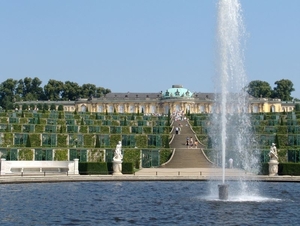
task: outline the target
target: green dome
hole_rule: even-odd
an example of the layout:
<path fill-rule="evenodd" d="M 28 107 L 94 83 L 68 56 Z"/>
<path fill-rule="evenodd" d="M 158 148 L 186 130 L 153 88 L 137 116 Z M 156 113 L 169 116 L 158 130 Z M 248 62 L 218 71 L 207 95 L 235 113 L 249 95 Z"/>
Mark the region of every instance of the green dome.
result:
<path fill-rule="evenodd" d="M 163 98 L 165 99 L 170 98 L 191 98 L 193 94 L 192 92 L 185 88 L 184 88 L 180 85 L 173 85 L 172 88 L 167 89 L 163 94 Z"/>

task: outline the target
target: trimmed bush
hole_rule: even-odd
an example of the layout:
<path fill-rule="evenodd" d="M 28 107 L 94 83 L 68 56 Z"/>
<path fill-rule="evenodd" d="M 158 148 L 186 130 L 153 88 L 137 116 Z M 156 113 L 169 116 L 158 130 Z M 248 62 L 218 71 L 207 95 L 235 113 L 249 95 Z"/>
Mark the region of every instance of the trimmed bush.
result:
<path fill-rule="evenodd" d="M 106 163 L 104 161 L 103 163 L 97 162 L 79 162 L 79 173 L 82 175 L 93 175 L 98 174 L 107 175 L 108 173 L 108 168 Z"/>
<path fill-rule="evenodd" d="M 281 175 L 288 175 L 299 176 L 300 174 L 300 164 L 298 163 L 280 163 L 278 167 L 278 174 Z"/>
<path fill-rule="evenodd" d="M 132 162 L 123 162 L 122 165 L 122 173 L 125 174 L 133 174 L 134 172 L 134 167 Z"/>

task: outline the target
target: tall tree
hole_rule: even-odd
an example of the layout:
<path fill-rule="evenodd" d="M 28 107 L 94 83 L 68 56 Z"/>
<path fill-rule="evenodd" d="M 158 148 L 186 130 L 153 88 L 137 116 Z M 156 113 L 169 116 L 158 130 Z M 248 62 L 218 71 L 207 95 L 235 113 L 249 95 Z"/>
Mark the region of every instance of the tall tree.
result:
<path fill-rule="evenodd" d="M 278 98 L 282 100 L 283 101 L 289 101 L 293 100 L 293 97 L 291 96 L 291 92 L 295 91 L 294 87 L 293 89 L 293 84 L 290 80 L 286 79 L 283 79 L 275 82 L 276 87 L 274 87 L 274 91 L 272 95 L 273 98 Z"/>
<path fill-rule="evenodd" d="M 64 84 L 62 95 L 62 99 L 65 100 L 72 100 L 72 101 L 76 100 L 79 96 L 81 91 L 81 87 L 77 83 L 69 81 L 66 81 Z"/>
<path fill-rule="evenodd" d="M 11 79 L 7 79 L 7 80 L 1 83 L 0 86 L 0 106 L 5 109 L 12 109 L 13 107 L 13 103 L 15 102 L 16 98 L 16 90 L 17 80 Z"/>
<path fill-rule="evenodd" d="M 256 80 L 254 81 L 252 81 L 248 84 L 247 89 L 248 94 L 254 97 L 258 98 L 262 97 L 263 98 L 267 98 L 271 97 L 272 91 L 270 84 L 264 81 Z"/>
<path fill-rule="evenodd" d="M 54 101 L 60 100 L 63 90 L 64 86 L 63 82 L 51 79 L 50 79 L 47 84 L 47 85 L 44 86 L 45 97 L 49 100 Z"/>

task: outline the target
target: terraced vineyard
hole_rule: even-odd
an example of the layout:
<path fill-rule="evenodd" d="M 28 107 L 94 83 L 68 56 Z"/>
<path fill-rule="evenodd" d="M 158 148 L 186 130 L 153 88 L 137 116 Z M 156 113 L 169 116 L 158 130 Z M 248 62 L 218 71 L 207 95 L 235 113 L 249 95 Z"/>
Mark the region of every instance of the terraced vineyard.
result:
<path fill-rule="evenodd" d="M 0 157 L 9 160 L 72 160 L 75 158 L 79 158 L 81 162 L 111 162 L 114 150 L 118 141 L 122 141 L 122 146 L 124 157 L 124 162 L 133 162 L 137 168 L 141 165 L 145 167 L 158 166 L 162 163 L 168 160 L 171 152 L 169 145 L 171 127 L 169 126 L 170 122 L 168 116 L 141 115 L 139 114 L 118 114 L 80 113 L 60 112 L 62 111 L 40 112 L 21 111 L 19 112 L 0 112 Z"/>
<path fill-rule="evenodd" d="M 272 143 L 276 143 L 277 149 L 279 149 L 279 158 L 280 162 L 300 162 L 300 112 L 290 112 L 288 113 L 256 113 L 251 114 L 252 129 L 255 136 L 255 140 L 257 141 L 257 146 L 261 153 L 261 162 L 269 162 L 269 157 L 268 155 L 270 147 Z M 218 160 L 216 154 L 216 152 L 211 149 L 211 143 L 210 139 L 208 135 L 209 123 L 209 115 L 201 114 L 197 115 L 190 115 L 190 123 L 198 138 L 207 148 L 204 150 L 206 154 L 212 161 L 217 162 Z"/>

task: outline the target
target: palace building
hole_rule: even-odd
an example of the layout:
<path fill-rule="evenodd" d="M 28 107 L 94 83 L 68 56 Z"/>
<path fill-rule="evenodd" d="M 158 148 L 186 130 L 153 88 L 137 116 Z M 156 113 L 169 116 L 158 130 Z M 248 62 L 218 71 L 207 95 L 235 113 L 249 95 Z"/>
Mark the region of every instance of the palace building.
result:
<path fill-rule="evenodd" d="M 125 93 L 109 93 L 102 97 L 98 98 L 79 99 L 75 101 L 27 101 L 17 102 L 21 109 L 23 104 L 33 104 L 36 109 L 38 104 L 48 104 L 49 106 L 54 104 L 57 110 L 59 105 L 63 105 L 64 111 L 73 112 L 76 110 L 78 112 L 87 112 L 85 111 L 103 113 L 133 113 L 156 114 L 167 114 L 170 109 L 171 112 L 180 110 L 184 111 L 188 111 L 191 113 L 212 113 L 213 108 L 215 93 L 210 93 L 192 92 L 180 85 L 173 85 L 172 88 L 156 93 L 133 93 L 129 92 Z M 255 98 L 249 96 L 249 113 L 278 112 L 289 112 L 294 110 L 295 106 L 295 102 L 283 102 L 279 99 Z"/>

